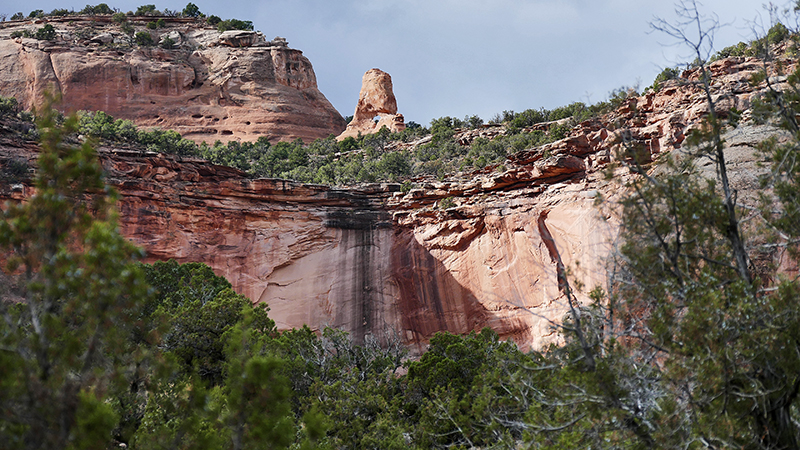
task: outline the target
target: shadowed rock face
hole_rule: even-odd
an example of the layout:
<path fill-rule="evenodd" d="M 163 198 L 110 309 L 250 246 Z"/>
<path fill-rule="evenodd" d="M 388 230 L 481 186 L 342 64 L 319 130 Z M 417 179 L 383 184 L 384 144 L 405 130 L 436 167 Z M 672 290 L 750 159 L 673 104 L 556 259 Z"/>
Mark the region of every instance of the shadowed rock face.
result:
<path fill-rule="evenodd" d="M 679 148 L 686 132 L 696 126 L 703 113 L 703 99 L 696 86 L 673 83 L 629 102 L 607 117 L 578 125 L 566 139 L 512 155 L 502 172 L 475 172 L 468 179 L 422 182 L 419 188 L 402 193 L 398 184 L 377 184 L 341 189 L 276 180 L 251 180 L 238 171 L 199 160 L 105 148 L 100 153 L 108 181 L 121 192 L 120 211 L 122 233 L 146 250 L 149 261 L 170 259 L 204 262 L 230 281 L 238 292 L 270 306 L 270 315 L 282 329 L 307 325 L 317 330 L 327 325 L 342 328 L 361 340 L 366 334 L 398 333 L 413 350 L 420 351 L 436 330 L 462 333 L 487 326 L 525 346 L 541 347 L 554 339 L 552 324 L 561 321 L 568 309 L 562 293 L 565 278 L 586 290 L 605 285 L 608 274 L 606 263 L 619 222 L 614 207 L 633 175 L 620 166 L 609 179 L 605 173 L 622 141 L 642 148 L 646 158 Z M 746 118 L 751 99 L 761 89 L 741 82 L 757 64 L 749 59 L 720 60 L 711 67 L 717 73 L 715 93 L 722 101 L 721 115 L 732 105 L 744 111 L 742 125 L 726 134 L 728 160 L 732 162 L 731 179 L 743 205 L 754 204 L 758 188 L 756 143 L 776 134 L 771 127 L 751 124 Z M 35 157 L 36 145 L 7 139 L 0 127 L 0 159 Z M 25 183 L 0 183 L 0 199 L 23 199 L 32 193 Z M 595 205 L 599 198 L 606 200 L 606 209 Z M 445 197 L 453 207 L 441 209 Z M 587 293 L 578 293 L 579 300 L 588 301 Z"/>
<path fill-rule="evenodd" d="M 34 30 L 42 25 L 29 22 L 9 23 L 0 29 L 0 96 L 15 97 L 27 108 L 39 103 L 46 89 L 62 95 L 62 108 L 66 110 L 104 110 L 116 118 L 130 119 L 139 126 L 173 129 L 192 140 L 209 142 L 234 140 L 251 141 L 264 137 L 272 141 L 302 139 L 307 142 L 343 132 L 345 121 L 318 89 L 312 65 L 301 51 L 289 48 L 282 37 L 268 42 L 260 33 L 235 31 L 219 33 L 186 19 L 165 18 L 168 27 L 152 32 L 144 27 L 152 18 L 130 18 L 133 27 L 153 33 L 155 43 L 169 36 L 178 46 L 168 51 L 159 47 L 130 46 L 128 38 L 117 24 L 97 22 L 111 18 L 71 18 L 49 20 L 59 35 L 53 42 L 22 38 L 10 39 L 10 33 L 24 29 Z"/>

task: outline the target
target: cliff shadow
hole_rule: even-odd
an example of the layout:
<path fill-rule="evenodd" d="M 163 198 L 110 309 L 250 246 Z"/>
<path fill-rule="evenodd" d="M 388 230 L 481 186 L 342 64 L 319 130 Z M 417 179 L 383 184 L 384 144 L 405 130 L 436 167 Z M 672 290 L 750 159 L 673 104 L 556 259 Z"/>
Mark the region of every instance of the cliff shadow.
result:
<path fill-rule="evenodd" d="M 491 325 L 492 315 L 472 292 L 457 281 L 445 266 L 426 248 L 418 242 L 411 231 L 402 229 L 395 229 L 391 251 L 391 282 L 396 285 L 398 295 L 396 301 L 399 324 L 408 343 L 415 343 L 421 348 L 437 331 L 446 331 L 457 334 L 467 333 Z"/>
<path fill-rule="evenodd" d="M 339 210 L 327 214 L 326 226 L 336 229 L 339 250 L 337 260 L 330 260 L 334 267 L 320 267 L 320 270 L 331 271 L 336 281 L 328 295 L 331 321 L 328 325 L 345 329 L 350 332 L 356 342 L 362 342 L 367 335 L 384 336 L 388 333 L 397 333 L 405 343 L 421 351 L 434 332 L 443 331 L 460 334 L 491 325 L 492 315 L 472 292 L 457 281 L 444 265 L 416 240 L 412 231 L 395 226 L 386 212 L 363 210 Z"/>

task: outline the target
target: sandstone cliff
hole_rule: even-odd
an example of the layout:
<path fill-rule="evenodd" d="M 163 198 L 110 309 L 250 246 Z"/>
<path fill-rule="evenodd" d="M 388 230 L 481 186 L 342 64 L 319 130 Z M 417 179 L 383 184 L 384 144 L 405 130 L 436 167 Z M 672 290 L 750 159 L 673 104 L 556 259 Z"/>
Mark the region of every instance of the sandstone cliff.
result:
<path fill-rule="evenodd" d="M 302 139 L 307 142 L 341 132 L 345 127 L 345 121 L 318 89 L 312 65 L 302 52 L 288 47 L 285 39 L 266 40 L 260 33 L 244 31 L 218 32 L 192 19 L 164 18 L 167 27 L 150 30 L 144 26 L 152 17 L 129 17 L 134 30 L 149 33 L 156 43 L 169 37 L 175 44 L 173 49 L 138 45 L 109 16 L 72 17 L 0 23 L 0 96 L 15 97 L 26 107 L 37 105 L 46 89 L 62 94 L 62 107 L 67 110 L 102 110 L 118 118 L 129 119 L 141 127 L 157 127 L 176 130 L 189 139 L 208 142 L 237 140 L 254 141 L 263 136 L 271 141 Z M 47 22 L 56 28 L 56 39 L 51 41 L 11 36 L 25 30 L 32 33 Z"/>
<path fill-rule="evenodd" d="M 505 163 L 505 170 L 476 173 L 464 179 L 422 182 L 419 188 L 403 193 L 399 184 L 373 184 L 343 190 L 282 180 L 248 179 L 238 171 L 191 159 L 105 148 L 100 152 L 110 181 L 123 194 L 120 206 L 123 232 L 146 250 L 150 260 L 169 259 L 206 262 L 252 300 L 267 303 L 280 328 L 336 326 L 358 337 L 396 330 L 407 343 L 420 349 L 436 330 L 460 333 L 488 326 L 526 346 L 539 346 L 552 339 L 551 323 L 560 321 L 567 310 L 560 288 L 565 275 L 589 289 L 603 285 L 609 275 L 606 265 L 618 222 L 613 206 L 632 174 L 618 167 L 609 179 L 604 172 L 622 144 L 642 149 L 642 157 L 651 158 L 680 147 L 686 135 L 708 111 L 699 87 L 679 81 L 670 81 L 659 91 L 631 99 L 610 115 L 577 125 L 567 139 L 517 153 Z M 763 86 L 751 86 L 746 80 L 760 68 L 759 60 L 734 58 L 713 63 L 714 93 L 723 114 L 733 106 L 745 112 L 741 126 L 727 134 L 733 181 L 744 202 L 757 186 L 757 156 L 752 148 L 774 130 L 747 119 L 751 101 Z M 0 139 L 0 159 L 35 154 L 35 145 Z M 24 184 L 5 184 L 0 189 L 0 197 L 23 199 L 28 193 Z M 464 132 L 460 138 L 467 141 L 484 131 Z M 696 78 L 697 73 L 686 72 L 686 79 Z M 597 200 L 604 199 L 606 207 L 597 207 Z"/>

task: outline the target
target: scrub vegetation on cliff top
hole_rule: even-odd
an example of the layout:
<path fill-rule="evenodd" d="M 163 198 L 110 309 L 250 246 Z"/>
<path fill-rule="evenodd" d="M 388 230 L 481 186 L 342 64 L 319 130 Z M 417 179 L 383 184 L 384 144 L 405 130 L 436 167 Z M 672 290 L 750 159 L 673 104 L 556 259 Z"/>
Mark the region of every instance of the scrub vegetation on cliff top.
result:
<path fill-rule="evenodd" d="M 767 140 L 759 145 L 770 168 L 762 182 L 772 192 L 761 210 L 743 211 L 730 187 L 721 131 L 738 125 L 734 117 L 720 118 L 709 89 L 713 80 L 703 61 L 702 43 L 684 39 L 689 27 L 713 28 L 691 0 L 683 0 L 676 23 L 655 22 L 653 27 L 694 45 L 710 114 L 688 140 L 681 158 L 663 158 L 666 169 L 656 175 L 629 161 L 629 169 L 639 173 L 621 204 L 621 237 L 616 270 L 607 290 L 593 288 L 589 305 L 578 304 L 567 279 L 562 286 L 570 311 L 555 328 L 561 339 L 549 347 L 525 353 L 487 328 L 461 337 L 439 332 L 419 360 L 408 360 L 397 336 L 390 331 L 356 343 L 340 330 L 326 329 L 317 334 L 308 328 L 278 332 L 265 307 L 252 304 L 203 264 L 140 263 L 141 253 L 118 233 L 113 191 L 103 185 L 102 170 L 92 146 L 73 138 L 79 133 L 133 140 L 161 139 L 106 117 L 62 117 L 45 106 L 36 117 L 41 150 L 33 181 L 37 193 L 23 203 L 4 206 L 0 220 L 0 241 L 5 263 L 0 284 L 0 448 L 28 449 L 179 448 L 191 449 L 310 448 L 336 449 L 519 448 L 564 449 L 736 448 L 793 449 L 800 445 L 800 285 L 768 264 L 754 264 L 750 255 L 781 250 L 797 259 L 799 238 L 800 67 L 784 75 L 791 89 L 776 89 L 765 72 L 754 75 L 753 82 L 767 82 L 767 92 L 754 103 L 754 118 L 783 128 L 791 137 L 785 141 Z M 431 125 L 431 143 L 439 136 L 447 144 L 456 122 L 449 118 Z M 694 161 L 711 160 L 714 177 L 701 177 Z M 14 102 L 2 101 L 0 109 L 7 117 L 21 114 Z M 796 51 L 796 35 L 788 34 L 788 51 Z"/>
<path fill-rule="evenodd" d="M 80 133 L 100 140 L 111 145 L 124 145 L 151 151 L 204 158 L 213 163 L 238 168 L 253 177 L 282 178 L 311 183 L 334 185 L 349 185 L 366 182 L 401 181 L 431 177 L 438 178 L 500 167 L 510 154 L 564 138 L 577 123 L 614 109 L 636 92 L 632 89 L 620 89 L 609 101 L 590 106 L 578 103 L 553 110 L 538 109 L 521 112 L 505 111 L 490 124 L 484 125 L 483 120 L 476 116 L 461 119 L 444 117 L 432 120 L 429 128 L 411 125 L 402 132 L 392 133 L 385 128 L 377 133 L 338 141 L 332 136 L 307 144 L 301 141 L 270 143 L 265 137 L 253 142 L 205 143 L 197 144 L 182 138 L 175 131 L 141 130 L 128 120 L 116 119 L 103 112 L 80 112 Z M 476 133 L 465 141 L 463 136 L 472 132 Z M 482 130 L 489 131 L 488 137 L 482 136 Z"/>
<path fill-rule="evenodd" d="M 231 30 L 253 30 L 253 22 L 233 18 L 224 20 L 217 16 L 207 16 L 201 12 L 198 6 L 189 2 L 182 11 L 168 9 L 158 10 L 154 4 L 141 5 L 134 11 L 122 12 L 116 8 L 111 8 L 107 3 L 101 3 L 97 5 L 87 5 L 82 9 L 78 11 L 57 8 L 48 13 L 42 10 L 33 10 L 27 16 L 20 11 L 10 16 L 11 21 L 18 21 L 76 16 L 111 16 L 113 22 L 117 24 L 123 32 L 129 36 L 128 45 L 150 46 L 155 44 L 158 40 L 154 38 L 152 32 L 165 26 L 170 18 L 194 19 L 194 22 L 214 27 L 220 32 Z M 24 30 L 13 32 L 12 37 L 22 37 L 35 38 L 41 40 L 53 40 L 56 36 L 56 32 L 52 24 L 46 24 L 35 32 Z M 144 17 L 154 19 L 145 23 L 144 29 L 137 29 L 128 19 Z M 0 22 L 5 22 L 9 15 L 0 13 Z M 162 47 L 169 49 L 173 48 L 174 41 L 165 46 L 162 42 Z"/>

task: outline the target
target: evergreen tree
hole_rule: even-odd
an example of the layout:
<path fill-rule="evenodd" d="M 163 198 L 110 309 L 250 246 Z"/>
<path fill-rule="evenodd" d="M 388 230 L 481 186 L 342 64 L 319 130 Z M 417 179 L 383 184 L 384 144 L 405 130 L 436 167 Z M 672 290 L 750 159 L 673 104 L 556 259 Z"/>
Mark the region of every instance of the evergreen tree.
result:
<path fill-rule="evenodd" d="M 132 365 L 134 356 L 128 343 L 132 317 L 136 315 L 137 301 L 146 295 L 146 284 L 141 270 L 132 262 L 143 254 L 118 233 L 114 202 L 117 194 L 104 186 L 101 167 L 94 150 L 88 143 L 78 146 L 65 143 L 65 137 L 76 130 L 78 118 L 71 116 L 59 126 L 57 113 L 45 105 L 38 116 L 37 124 L 41 137 L 41 150 L 35 182 L 36 194 L 23 203 L 6 206 L 0 222 L 0 245 L 8 256 L 6 268 L 13 285 L 5 288 L 14 295 L 0 302 L 0 431 L 6 448 L 105 448 L 111 440 L 111 432 L 119 419 L 107 400 L 116 389 L 125 389 L 118 384 Z"/>

